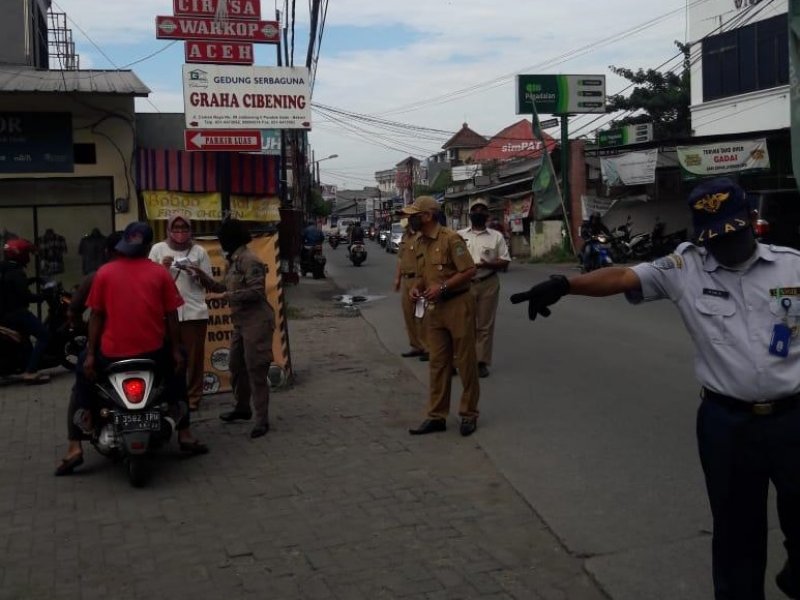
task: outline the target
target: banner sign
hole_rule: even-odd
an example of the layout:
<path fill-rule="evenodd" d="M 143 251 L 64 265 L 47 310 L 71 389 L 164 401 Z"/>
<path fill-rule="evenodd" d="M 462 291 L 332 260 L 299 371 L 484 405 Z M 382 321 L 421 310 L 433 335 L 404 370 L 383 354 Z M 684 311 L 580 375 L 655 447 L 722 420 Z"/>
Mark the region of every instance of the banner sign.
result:
<path fill-rule="evenodd" d="M 274 129 L 270 129 L 266 130 L 261 130 L 261 141 L 262 145 L 259 153 L 265 155 L 282 156 L 281 149 L 282 149 L 281 136 L 280 130 Z"/>
<path fill-rule="evenodd" d="M 613 198 L 609 198 L 593 196 L 581 195 L 582 213 L 582 220 L 587 221 L 590 215 L 597 213 L 602 217 L 616 204 L 617 200 Z"/>
<path fill-rule="evenodd" d="M 310 84 L 308 70 L 304 67 L 272 67 L 213 65 L 183 65 L 183 85 L 186 126 L 191 129 L 311 129 L 311 118 Z"/>
<path fill-rule="evenodd" d="M 278 21 L 224 21 L 211 18 L 204 18 L 173 16 L 156 16 L 156 39 L 167 39 L 219 41 L 250 43 L 272 43 L 276 44 L 280 42 L 280 31 Z"/>
<path fill-rule="evenodd" d="M 201 221 L 218 221 L 222 219 L 221 198 L 220 193 L 191 193 L 167 191 L 142 191 L 147 217 L 150 220 L 166 220 L 173 215 L 180 214 L 192 220 Z M 276 197 L 257 197 L 232 195 L 230 199 L 231 209 L 231 216 L 245 221 L 262 222 L 280 222 L 280 199 Z"/>
<path fill-rule="evenodd" d="M 275 314 L 275 327 L 272 346 L 273 360 L 269 375 L 270 387 L 280 387 L 290 382 L 292 378 L 292 370 L 288 339 L 288 327 L 285 317 L 283 291 L 280 282 L 280 268 L 278 252 L 278 235 L 255 237 L 248 247 L 264 262 L 267 268 L 267 275 L 265 284 L 267 299 Z M 229 362 L 231 337 L 233 329 L 230 319 L 230 307 L 223 295 L 208 293 L 206 300 L 209 310 L 209 318 L 205 348 L 205 363 L 203 383 L 203 395 L 213 394 L 231 391 Z M 213 279 L 221 281 L 228 266 L 218 241 L 214 239 L 199 239 L 198 241 L 206 250 L 210 258 Z"/>
<path fill-rule="evenodd" d="M 610 186 L 629 186 L 650 184 L 655 182 L 655 173 L 658 157 L 658 148 L 640 152 L 632 152 L 613 157 L 601 158 L 601 169 L 603 181 Z"/>
<path fill-rule="evenodd" d="M 250 43 L 240 43 L 193 41 L 185 41 L 185 62 L 190 63 L 203 63 L 252 65 L 254 61 L 254 46 Z"/>
<path fill-rule="evenodd" d="M 644 123 L 646 124 L 629 125 L 621 128 L 608 130 L 599 132 L 597 140 L 599 147 L 609 147 L 648 142 L 652 140 L 654 135 L 652 123 Z"/>
<path fill-rule="evenodd" d="M 606 105 L 606 82 L 605 75 L 517 75 L 516 81 L 517 93 L 516 114 L 529 115 L 533 113 L 532 101 L 536 103 L 536 113 L 541 114 L 556 114 L 560 115 L 584 113 L 605 113 Z"/>
<path fill-rule="evenodd" d="M 737 141 L 695 146 L 682 146 L 676 148 L 679 162 L 685 179 L 715 176 L 770 168 L 770 162 L 766 138 L 753 140 Z"/>
<path fill-rule="evenodd" d="M 0 112 L 0 173 L 73 173 L 73 136 L 72 117 L 70 113 L 24 112 Z"/>
<path fill-rule="evenodd" d="M 793 169 L 796 185 L 800 186 L 800 0 L 789 0 L 788 16 L 789 20 L 789 55 L 790 63 L 789 72 L 790 98 L 791 148 Z"/>
<path fill-rule="evenodd" d="M 220 7 L 220 0 L 173 0 L 173 13 L 177 16 L 189 16 L 213 18 L 218 16 L 225 19 L 260 20 L 261 16 L 260 0 L 224 0 L 225 7 Z"/>

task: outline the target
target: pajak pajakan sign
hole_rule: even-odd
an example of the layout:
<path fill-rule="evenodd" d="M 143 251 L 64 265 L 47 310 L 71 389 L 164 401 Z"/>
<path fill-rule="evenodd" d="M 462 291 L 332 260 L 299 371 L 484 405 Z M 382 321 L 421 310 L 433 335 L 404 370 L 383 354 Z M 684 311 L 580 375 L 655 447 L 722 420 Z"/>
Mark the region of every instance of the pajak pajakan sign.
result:
<path fill-rule="evenodd" d="M 301 67 L 248 67 L 205 65 L 183 65 L 184 109 L 187 129 L 311 129 L 310 81 L 307 68 Z"/>
<path fill-rule="evenodd" d="M 761 139 L 737 141 L 695 146 L 680 146 L 676 148 L 679 162 L 685 179 L 688 179 L 757 170 L 770 169 L 770 161 L 766 139 Z"/>

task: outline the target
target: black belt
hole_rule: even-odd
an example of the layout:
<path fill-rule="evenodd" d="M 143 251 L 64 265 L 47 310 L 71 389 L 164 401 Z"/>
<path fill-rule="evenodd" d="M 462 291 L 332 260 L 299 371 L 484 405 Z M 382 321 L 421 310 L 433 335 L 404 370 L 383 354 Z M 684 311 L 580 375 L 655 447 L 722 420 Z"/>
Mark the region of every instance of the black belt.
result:
<path fill-rule="evenodd" d="M 417 274 L 413 273 L 405 273 L 401 275 L 404 278 L 415 278 Z"/>
<path fill-rule="evenodd" d="M 741 400 L 720 394 L 703 387 L 701 394 L 702 398 L 733 410 L 749 413 L 758 416 L 766 416 L 779 413 L 795 407 L 800 403 L 800 394 L 795 395 L 773 400 L 752 402 Z"/>

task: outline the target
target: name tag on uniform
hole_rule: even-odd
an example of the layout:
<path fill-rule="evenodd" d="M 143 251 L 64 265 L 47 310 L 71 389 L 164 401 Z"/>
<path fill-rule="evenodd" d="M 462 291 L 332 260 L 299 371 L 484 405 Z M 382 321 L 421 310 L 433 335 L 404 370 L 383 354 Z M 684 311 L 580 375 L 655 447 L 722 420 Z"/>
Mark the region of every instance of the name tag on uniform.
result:
<path fill-rule="evenodd" d="M 729 292 L 722 290 L 717 290 L 709 288 L 703 288 L 703 295 L 707 295 L 709 296 L 721 298 L 728 299 L 730 296 Z"/>
<path fill-rule="evenodd" d="M 783 323 L 777 323 L 773 328 L 769 349 L 770 354 L 784 358 L 788 356 L 792 332 L 790 327 Z"/>

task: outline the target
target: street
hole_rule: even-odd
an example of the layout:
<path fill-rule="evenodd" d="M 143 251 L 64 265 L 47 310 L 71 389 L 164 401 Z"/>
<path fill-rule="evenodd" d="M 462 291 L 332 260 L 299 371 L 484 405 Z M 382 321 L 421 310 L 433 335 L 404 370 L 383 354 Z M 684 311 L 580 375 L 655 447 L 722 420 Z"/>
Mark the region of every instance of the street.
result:
<path fill-rule="evenodd" d="M 512 306 L 506 298 L 553 273 L 575 274 L 571 265 L 557 266 L 513 264 L 501 278 L 501 293 L 491 377 L 481 380 L 481 419 L 476 438 L 497 466 L 575 557 L 584 557 L 586 568 L 614 600 L 669 599 L 701 600 L 711 597 L 710 541 L 711 521 L 694 435 L 698 390 L 692 371 L 692 347 L 679 316 L 668 301 L 633 308 L 622 298 L 594 299 L 567 297 L 554 307 L 552 317 L 528 322 L 526 306 Z M 398 299 L 391 289 L 397 255 L 387 254 L 377 243 L 368 243 L 369 259 L 357 269 L 346 260 L 346 248 L 326 249 L 329 275 L 345 290 L 360 290 L 388 297 L 362 307 L 362 314 L 376 330 L 385 347 L 397 354 L 407 349 Z M 767 574 L 767 598 L 783 598 L 772 581 L 785 556 L 773 506 L 770 507 L 770 561 Z M 427 383 L 427 365 L 406 358 L 420 382 Z M 418 417 L 423 418 L 424 392 L 420 392 Z"/>

